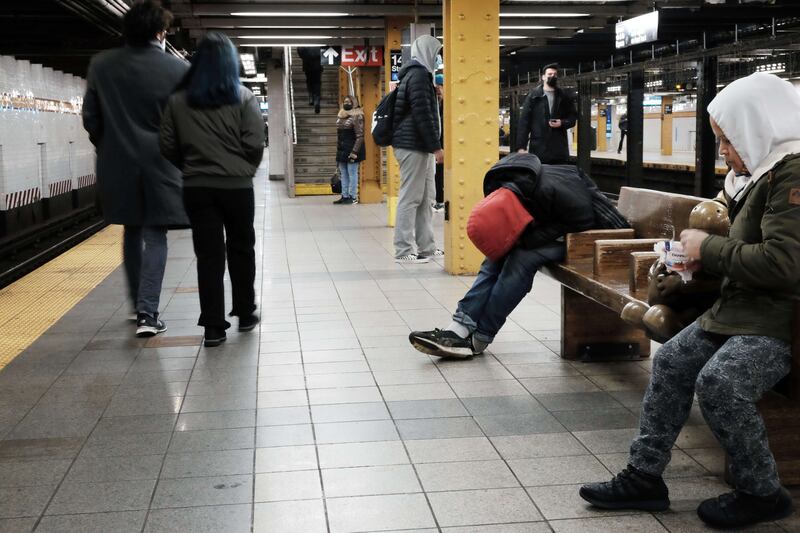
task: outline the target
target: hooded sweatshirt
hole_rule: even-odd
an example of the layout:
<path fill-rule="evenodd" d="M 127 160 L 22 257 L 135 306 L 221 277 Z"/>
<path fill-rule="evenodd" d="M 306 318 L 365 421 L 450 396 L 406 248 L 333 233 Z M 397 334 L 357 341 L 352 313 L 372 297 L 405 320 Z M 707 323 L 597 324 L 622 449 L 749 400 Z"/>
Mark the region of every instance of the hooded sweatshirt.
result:
<path fill-rule="evenodd" d="M 729 175 L 725 188 L 738 193 L 729 211 L 732 222 L 729 236 L 712 235 L 705 238 L 701 246 L 701 262 L 705 271 L 723 276 L 720 299 L 699 320 L 700 326 L 706 331 L 727 335 L 763 335 L 790 341 L 793 306 L 800 297 L 800 96 L 790 84 L 773 75 L 760 73 L 737 80 L 721 91 L 708 107 L 709 114 L 717 123 L 751 172 L 749 176 L 739 178 Z"/>
<path fill-rule="evenodd" d="M 442 48 L 442 44 L 434 37 L 430 35 L 422 35 L 413 42 L 411 48 L 411 59 L 417 61 L 422 65 L 433 75 L 436 68 L 436 57 Z"/>

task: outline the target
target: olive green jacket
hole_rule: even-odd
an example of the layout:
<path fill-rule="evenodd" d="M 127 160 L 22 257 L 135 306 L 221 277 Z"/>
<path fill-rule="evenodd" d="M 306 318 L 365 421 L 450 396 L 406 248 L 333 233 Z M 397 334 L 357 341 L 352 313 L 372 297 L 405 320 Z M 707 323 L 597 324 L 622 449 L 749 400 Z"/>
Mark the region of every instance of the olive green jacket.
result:
<path fill-rule="evenodd" d="M 724 276 L 720 297 L 708 312 L 700 317 L 699 324 L 705 331 L 727 335 L 763 335 L 791 341 L 791 325 L 794 302 L 800 298 L 800 154 L 793 154 L 784 158 L 750 188 L 731 210 L 732 223 L 729 237 L 711 235 L 701 244 L 701 259 L 704 270 Z"/>

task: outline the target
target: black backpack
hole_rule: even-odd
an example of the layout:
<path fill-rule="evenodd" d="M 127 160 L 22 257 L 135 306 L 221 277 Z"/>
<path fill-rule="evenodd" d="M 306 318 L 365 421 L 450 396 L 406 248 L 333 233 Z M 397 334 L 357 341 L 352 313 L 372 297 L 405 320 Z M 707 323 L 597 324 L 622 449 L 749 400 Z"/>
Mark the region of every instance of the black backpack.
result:
<path fill-rule="evenodd" d="M 393 135 L 394 123 L 394 114 L 397 95 L 397 89 L 391 91 L 382 98 L 372 115 L 371 133 L 374 141 L 378 146 L 386 147 L 391 145 Z"/>

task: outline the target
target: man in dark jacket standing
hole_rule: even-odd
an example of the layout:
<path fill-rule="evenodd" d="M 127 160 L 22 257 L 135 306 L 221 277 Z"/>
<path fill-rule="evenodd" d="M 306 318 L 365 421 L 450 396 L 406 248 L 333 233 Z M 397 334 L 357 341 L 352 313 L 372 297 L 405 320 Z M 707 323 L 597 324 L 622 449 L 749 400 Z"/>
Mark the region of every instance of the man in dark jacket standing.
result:
<path fill-rule="evenodd" d="M 527 152 L 537 155 L 543 164 L 568 164 L 569 152 L 567 130 L 575 126 L 577 119 L 577 112 L 574 97 L 568 92 L 558 87 L 559 68 L 556 63 L 545 66 L 541 85 L 532 90 L 526 97 L 520 114 L 517 143 L 519 152 Z"/>
<path fill-rule="evenodd" d="M 396 103 L 392 147 L 400 167 L 401 183 L 397 207 L 394 237 L 395 261 L 402 264 L 427 263 L 431 256 L 440 256 L 444 253 L 436 247 L 433 231 L 431 205 L 434 199 L 434 186 L 435 164 L 443 162 L 444 154 L 440 141 L 440 113 L 432 78 L 436 65 L 436 59 L 443 45 L 433 36 L 424 35 L 415 40 L 411 48 L 411 61 L 400 70 Z"/>
<path fill-rule="evenodd" d="M 166 331 L 166 326 L 158 317 L 160 294 L 167 257 L 167 227 L 175 225 L 189 225 L 183 206 L 180 171 L 160 155 L 158 137 L 162 111 L 170 94 L 189 68 L 187 63 L 164 52 L 166 33 L 173 16 L 156 1 L 148 0 L 134 4 L 124 17 L 123 23 L 126 46 L 100 53 L 92 59 L 89 69 L 83 108 L 83 122 L 97 153 L 97 176 L 103 215 L 107 223 L 124 225 L 123 257 L 131 297 L 137 313 L 137 336 L 150 336 Z"/>
<path fill-rule="evenodd" d="M 314 110 L 316 114 L 320 114 L 321 92 L 321 86 L 323 67 L 321 61 L 321 52 L 319 47 L 298 47 L 298 54 L 302 61 L 302 68 L 306 78 L 306 83 L 309 96 L 309 105 L 314 106 Z"/>
<path fill-rule="evenodd" d="M 596 185 L 573 165 L 542 165 L 536 156 L 529 154 L 512 154 L 493 166 L 485 176 L 483 192 L 487 195 L 502 187 L 512 190 L 534 219 L 521 234 L 518 244 L 502 259 L 496 262 L 485 258 L 473 285 L 459 303 L 450 325 L 442 330 L 412 332 L 409 337 L 411 343 L 418 351 L 441 357 L 468 358 L 483 352 L 504 324 L 507 318 L 531 289 L 535 274 L 545 264 L 562 261 L 565 253 L 565 246 L 562 238 L 566 233 L 586 230 L 598 226 L 595 214 Z"/>

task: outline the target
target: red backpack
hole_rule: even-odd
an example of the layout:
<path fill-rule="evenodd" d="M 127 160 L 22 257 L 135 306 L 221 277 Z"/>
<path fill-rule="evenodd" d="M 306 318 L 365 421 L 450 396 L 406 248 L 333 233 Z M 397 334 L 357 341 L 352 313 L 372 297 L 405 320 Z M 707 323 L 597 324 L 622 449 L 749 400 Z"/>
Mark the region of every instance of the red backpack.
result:
<path fill-rule="evenodd" d="M 534 220 L 532 216 L 522 204 L 515 193 L 508 189 L 501 187 L 487 196 L 474 207 L 470 215 L 467 225 L 467 233 L 471 241 L 486 257 L 495 262 L 503 258 L 511 249 L 515 245 L 526 226 Z"/>

